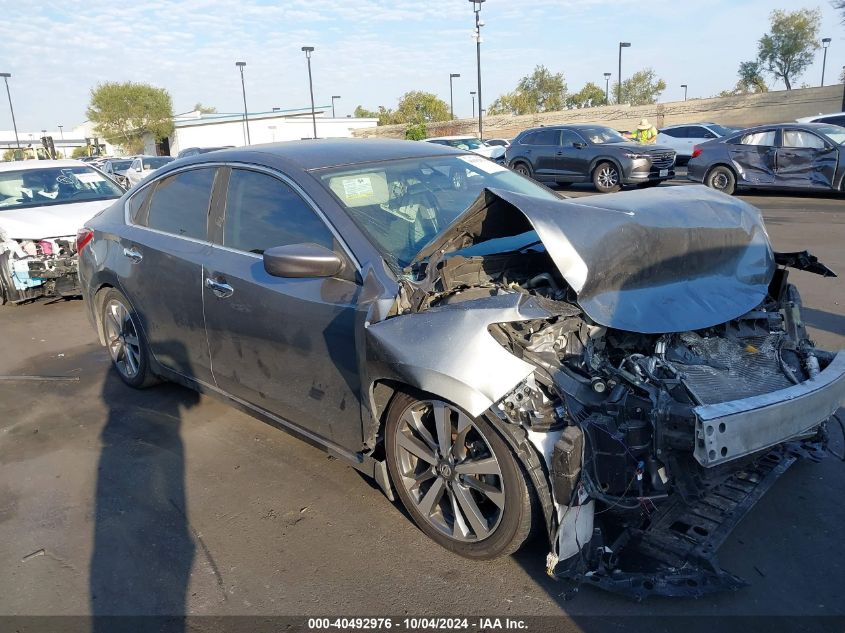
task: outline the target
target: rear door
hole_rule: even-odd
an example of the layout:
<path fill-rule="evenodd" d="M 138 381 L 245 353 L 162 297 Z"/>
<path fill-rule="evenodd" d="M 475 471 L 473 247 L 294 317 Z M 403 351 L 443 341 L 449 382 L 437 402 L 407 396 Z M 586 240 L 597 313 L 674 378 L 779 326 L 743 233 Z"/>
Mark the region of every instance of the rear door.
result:
<path fill-rule="evenodd" d="M 210 383 L 212 379 L 203 315 L 202 294 L 202 271 L 212 249 L 207 232 L 209 206 L 217 172 L 217 168 L 199 166 L 164 177 L 139 190 L 129 201 L 129 223 L 125 236 L 120 239 L 118 259 L 124 264 L 117 269 L 121 287 L 139 316 L 152 353 L 163 366 L 186 376 Z"/>
<path fill-rule="evenodd" d="M 205 318 L 215 381 L 221 389 L 353 451 L 360 450 L 362 440 L 360 390 L 355 338 L 356 305 L 360 289 L 354 264 L 320 213 L 315 210 L 293 183 L 276 174 L 256 168 L 232 167 L 224 204 L 214 221 L 213 258 L 204 271 Z M 270 247 L 312 242 L 336 251 L 349 263 L 345 278 L 283 278 L 271 276 L 263 268 L 262 252 Z"/>
<path fill-rule="evenodd" d="M 561 149 L 560 142 L 561 132 L 557 129 L 540 129 L 532 138 L 532 144 L 530 148 L 530 155 L 535 176 L 553 179 L 561 174 L 559 163 Z"/>
<path fill-rule="evenodd" d="M 778 133 L 777 129 L 750 132 L 740 137 L 736 143 L 726 145 L 730 157 L 739 175 L 741 184 L 760 185 L 771 185 L 775 183 L 775 173 L 777 153 L 777 141 Z"/>
<path fill-rule="evenodd" d="M 798 129 L 782 129 L 780 146 L 777 152 L 776 175 L 776 182 L 779 186 L 803 188 L 809 187 L 813 188 L 828 189 L 832 187 L 838 159 L 839 151 L 834 146 L 810 131 Z"/>

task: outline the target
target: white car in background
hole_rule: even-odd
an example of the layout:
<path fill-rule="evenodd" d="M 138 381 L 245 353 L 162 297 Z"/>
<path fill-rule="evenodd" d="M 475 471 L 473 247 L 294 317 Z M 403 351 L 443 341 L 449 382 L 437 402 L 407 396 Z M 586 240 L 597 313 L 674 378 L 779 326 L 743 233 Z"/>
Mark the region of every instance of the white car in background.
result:
<path fill-rule="evenodd" d="M 174 160 L 174 158 L 169 156 L 139 156 L 134 158 L 131 164 L 125 173 L 126 184 L 130 188 L 143 180 L 159 168 Z"/>
<path fill-rule="evenodd" d="M 677 164 L 686 164 L 691 157 L 695 145 L 730 134 L 739 130 L 739 128 L 734 128 L 712 123 L 690 123 L 664 127 L 659 130 L 656 141 L 658 145 L 668 146 L 675 150 L 677 157 Z"/>
<path fill-rule="evenodd" d="M 448 146 L 475 153 L 500 164 L 504 164 L 505 147 L 499 146 L 490 146 L 476 137 L 472 136 L 444 136 L 425 139 L 425 142 Z"/>
<path fill-rule="evenodd" d="M 77 160 L 33 160 L 0 163 L 0 304 L 22 302 L 42 296 L 73 296 L 79 294 L 76 254 L 79 246 L 76 242 L 77 233 L 88 220 L 125 193 L 118 184 L 101 172 Z"/>
<path fill-rule="evenodd" d="M 825 115 L 821 114 L 813 116 L 799 118 L 795 121 L 802 123 L 822 123 L 840 126 L 841 127 L 845 127 L 845 112 L 840 112 Z"/>

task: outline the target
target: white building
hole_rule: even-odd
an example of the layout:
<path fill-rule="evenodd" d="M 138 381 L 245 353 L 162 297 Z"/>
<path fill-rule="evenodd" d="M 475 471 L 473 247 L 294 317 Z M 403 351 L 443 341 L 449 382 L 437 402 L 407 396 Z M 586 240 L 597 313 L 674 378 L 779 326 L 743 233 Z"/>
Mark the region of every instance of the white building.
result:
<path fill-rule="evenodd" d="M 202 114 L 197 111 L 174 117 L 175 130 L 169 141 L 169 154 L 175 156 L 182 150 L 193 147 L 241 146 L 313 138 L 313 123 L 310 109 L 276 110 L 269 112 L 249 113 L 248 118 L 248 136 L 243 114 Z M 351 137 L 354 129 L 368 128 L 377 126 L 377 119 L 361 118 L 331 118 L 329 108 L 315 109 L 317 138 Z M 147 153 L 156 153 L 154 144 L 148 142 Z"/>
<path fill-rule="evenodd" d="M 26 130 L 18 129 L 18 140 L 22 148 L 32 147 L 36 148 L 41 147 L 41 136 L 51 136 L 59 158 L 69 158 L 76 147 L 86 146 L 86 138 L 96 138 L 92 123 L 86 121 L 80 125 L 70 128 L 39 130 Z M 7 149 L 17 148 L 17 143 L 14 130 L 0 130 L 0 158 Z M 113 155 L 117 150 L 103 139 L 99 138 L 99 143 L 106 146 L 106 155 Z"/>

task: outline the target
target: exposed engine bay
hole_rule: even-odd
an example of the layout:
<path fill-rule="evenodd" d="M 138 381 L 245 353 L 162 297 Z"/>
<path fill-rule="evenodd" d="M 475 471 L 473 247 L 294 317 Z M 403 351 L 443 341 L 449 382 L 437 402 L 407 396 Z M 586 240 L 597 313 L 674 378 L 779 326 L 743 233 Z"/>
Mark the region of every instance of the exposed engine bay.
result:
<path fill-rule="evenodd" d="M 0 228 L 0 297 L 0 301 L 14 303 L 30 300 L 43 296 L 74 296 L 80 293 L 78 279 L 75 242 L 75 237 L 45 239 L 41 240 L 17 240 L 9 239 Z"/>
<path fill-rule="evenodd" d="M 614 322 L 633 323 L 631 315 L 609 314 L 604 307 L 640 309 L 631 300 L 670 304 L 674 297 L 662 287 L 649 297 L 646 276 L 624 297 L 625 285 L 617 285 L 612 299 L 588 310 L 585 291 L 594 273 L 576 274 L 577 243 L 569 253 L 556 253 L 538 212 L 524 210 L 534 227 L 517 224 L 525 239 L 501 252 L 473 250 L 479 243 L 500 237 L 489 228 L 505 226 L 488 212 L 501 202 L 488 198 L 481 223 L 468 220 L 456 235 L 442 241 L 412 268 L 396 305 L 398 314 L 443 319 L 446 312 L 466 312 L 511 297 L 510 305 L 529 306 L 520 317 L 487 324 L 487 332 L 506 352 L 530 366 L 529 374 L 491 407 L 503 423 L 522 426 L 544 458 L 556 513 L 548 525 L 551 548 L 546 567 L 551 575 L 579 584 L 586 583 L 640 599 L 651 594 L 690 596 L 743 586 L 744 581 L 718 567 L 715 552 L 733 528 L 777 478 L 800 456 L 818 460 L 827 446 L 828 428 L 845 398 L 845 353 L 836 354 L 816 348 L 802 322 L 800 294 L 789 280 L 788 266 L 827 276 L 835 275 L 808 253 L 771 253 L 766 235 L 749 222 L 748 246 L 761 249 L 753 260 L 738 239 L 730 243 L 737 278 L 749 283 L 742 295 L 708 303 L 689 293 L 690 304 L 677 307 L 690 312 L 698 300 L 701 312 L 688 317 L 657 315 L 653 306 L 642 310 L 642 326 L 635 331 L 612 326 Z M 679 261 L 672 261 L 689 285 L 708 283 L 711 297 L 719 294 L 717 265 L 702 259 L 697 277 Z M 653 323 L 663 318 L 669 324 L 712 321 L 708 326 L 656 333 Z M 743 308 L 724 321 L 713 322 L 718 313 Z M 652 265 L 658 280 L 665 272 Z M 581 257 L 589 270 L 590 253 Z M 717 242 L 715 230 L 704 236 Z"/>

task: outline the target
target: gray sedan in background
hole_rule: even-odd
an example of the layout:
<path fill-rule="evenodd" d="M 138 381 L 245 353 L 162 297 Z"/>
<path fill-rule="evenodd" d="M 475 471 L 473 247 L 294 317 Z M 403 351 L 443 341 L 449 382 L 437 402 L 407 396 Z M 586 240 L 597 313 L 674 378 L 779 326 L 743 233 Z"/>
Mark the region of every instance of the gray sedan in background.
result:
<path fill-rule="evenodd" d="M 845 181 L 845 128 L 833 125 L 812 123 L 790 123 L 755 127 L 696 146 L 688 166 L 688 178 L 730 195 L 738 188 L 765 188 L 791 190 L 843 191 Z"/>

